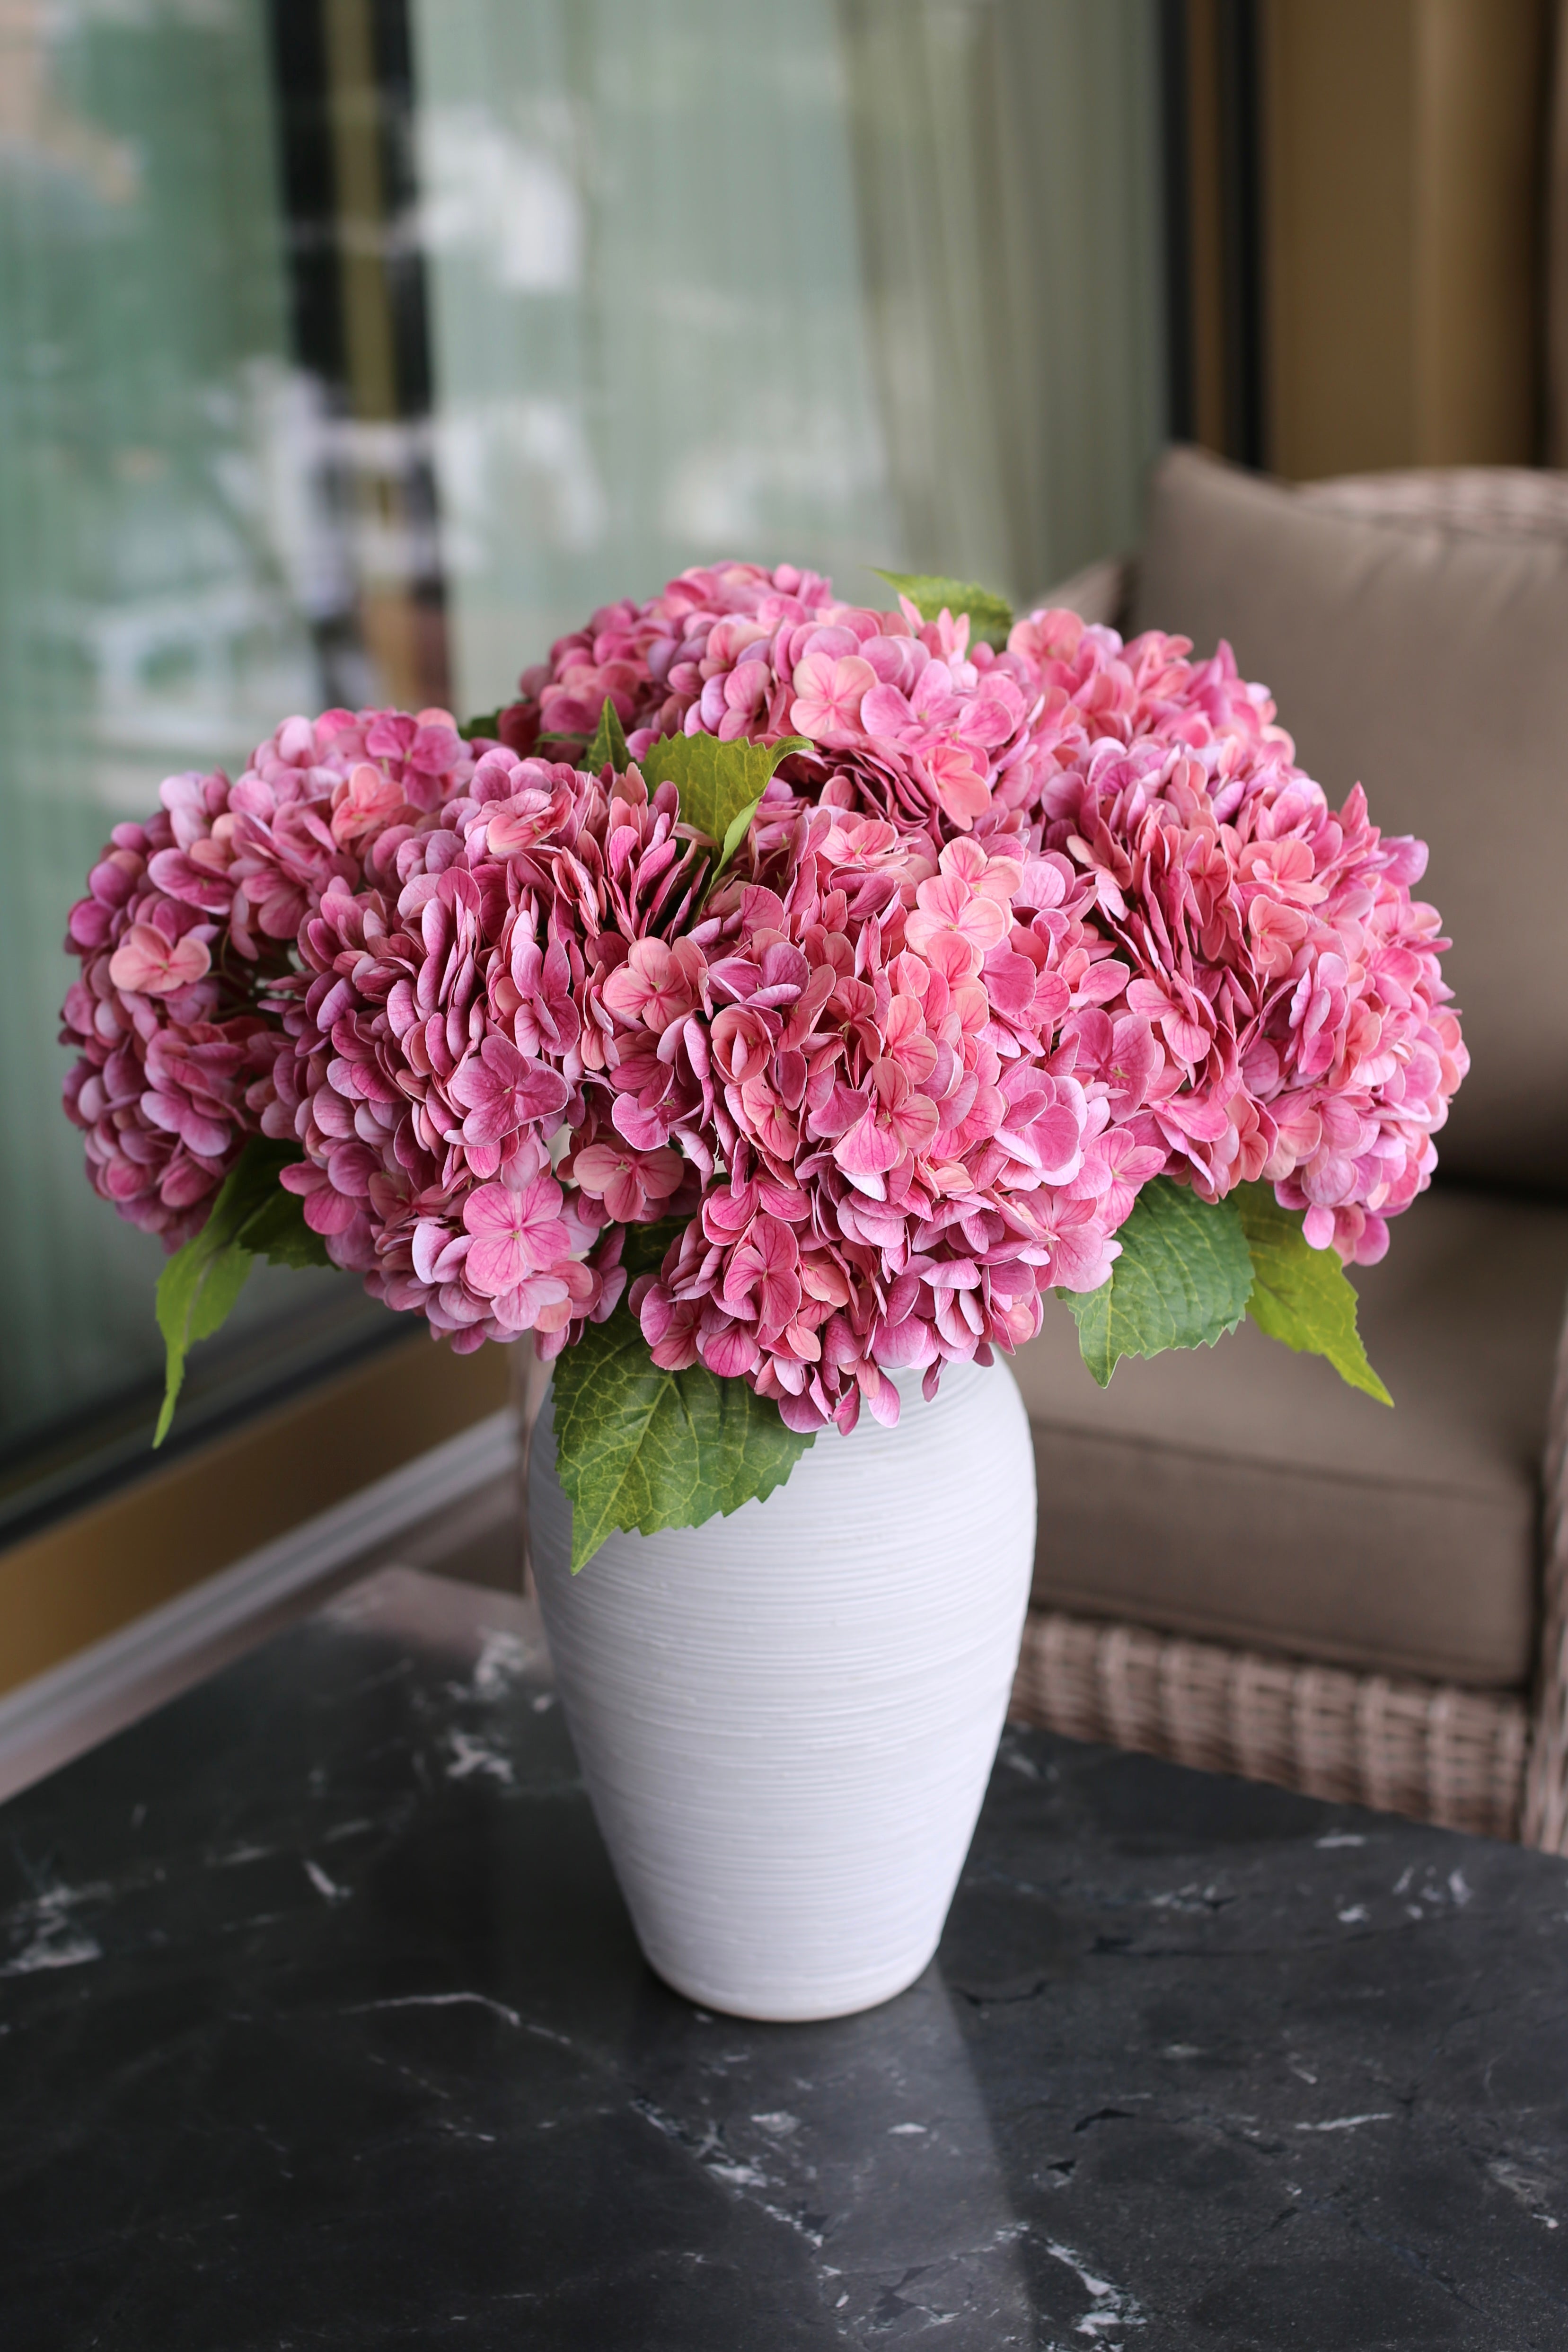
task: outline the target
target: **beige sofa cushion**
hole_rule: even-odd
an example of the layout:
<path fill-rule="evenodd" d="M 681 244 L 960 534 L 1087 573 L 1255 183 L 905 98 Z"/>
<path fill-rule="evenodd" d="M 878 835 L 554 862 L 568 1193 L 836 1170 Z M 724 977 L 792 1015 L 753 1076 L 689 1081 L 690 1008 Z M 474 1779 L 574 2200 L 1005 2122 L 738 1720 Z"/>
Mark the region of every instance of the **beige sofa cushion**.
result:
<path fill-rule="evenodd" d="M 1436 1189 L 1398 1221 L 1388 1257 L 1356 1276 L 1368 1351 L 1396 1399 L 1393 1412 L 1346 1388 L 1322 1360 L 1294 1355 L 1248 1325 L 1211 1349 L 1121 1363 L 1103 1394 L 1080 1362 L 1071 1316 L 1052 1300 L 1042 1337 L 1017 1354 L 1014 1367 L 1035 1427 L 1040 1522 L 1035 1597 L 1043 1605 L 1373 1671 L 1496 1687 L 1523 1685 L 1532 1669 L 1540 1468 L 1555 1339 L 1568 1279 L 1568 1210 Z"/>
<path fill-rule="evenodd" d="M 1462 1011 L 1473 1066 L 1438 1143 L 1446 1171 L 1481 1182 L 1504 1182 L 1568 1192 L 1568 532 L 1478 528 L 1471 513 L 1436 524 L 1367 520 L 1186 450 L 1169 452 L 1156 472 L 1131 625 L 1184 633 L 1204 653 L 1228 637 L 1244 675 L 1268 683 L 1305 766 L 1338 801 L 1357 779 L 1365 783 L 1373 820 L 1390 833 L 1418 832 L 1432 856 L 1421 893 L 1437 904 L 1455 943 L 1445 968 Z"/>

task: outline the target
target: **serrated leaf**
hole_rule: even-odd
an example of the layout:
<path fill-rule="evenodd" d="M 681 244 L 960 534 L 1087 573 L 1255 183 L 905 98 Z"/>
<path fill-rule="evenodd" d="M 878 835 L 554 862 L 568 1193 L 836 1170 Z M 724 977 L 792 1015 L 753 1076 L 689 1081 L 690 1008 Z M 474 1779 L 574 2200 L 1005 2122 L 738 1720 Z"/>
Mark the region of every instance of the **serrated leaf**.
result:
<path fill-rule="evenodd" d="M 1092 1294 L 1060 1293 L 1078 1322 L 1080 1351 L 1094 1379 L 1104 1388 L 1121 1356 L 1151 1357 L 1169 1349 L 1209 1345 L 1237 1326 L 1246 1312 L 1254 1280 L 1252 1262 L 1234 1202 L 1205 1203 L 1189 1189 L 1160 1177 L 1140 1192 L 1131 1214 L 1116 1234 L 1122 1249 L 1108 1282 Z"/>
<path fill-rule="evenodd" d="M 458 732 L 461 740 L 470 741 L 480 736 L 497 739 L 500 711 L 499 707 L 493 711 L 472 718 L 458 727 Z"/>
<path fill-rule="evenodd" d="M 235 1242 L 213 1236 L 217 1215 L 216 1208 L 205 1227 L 170 1259 L 160 1275 L 155 1296 L 156 1318 L 165 1342 L 165 1391 L 153 1438 L 154 1449 L 162 1444 L 169 1430 L 182 1387 L 189 1347 L 218 1329 L 239 1296 L 255 1259 Z"/>
<path fill-rule="evenodd" d="M 744 840 L 760 804 L 760 800 L 752 802 L 735 814 L 726 831 L 709 884 L 710 891 L 724 875 Z"/>
<path fill-rule="evenodd" d="M 254 1262 L 254 1254 L 237 1243 L 231 1243 L 215 1252 L 208 1262 L 206 1273 L 195 1299 L 189 1318 L 187 1338 L 192 1344 L 215 1334 L 221 1328 L 240 1295 Z"/>
<path fill-rule="evenodd" d="M 658 1272 L 668 1250 L 685 1233 L 689 1219 L 676 1216 L 624 1226 L 619 1263 L 626 1270 L 630 1283 L 643 1274 Z"/>
<path fill-rule="evenodd" d="M 157 1320 L 165 1342 L 165 1391 L 153 1439 L 155 1449 L 167 1435 L 182 1386 L 189 1348 L 220 1328 L 237 1300 L 257 1255 L 291 1265 L 328 1263 L 323 1247 L 319 1256 L 308 1244 L 320 1241 L 303 1224 L 302 1205 L 278 1182 L 280 1170 L 300 1157 L 297 1145 L 253 1137 L 219 1191 L 205 1224 L 165 1265 L 158 1281 L 155 1302 Z"/>
<path fill-rule="evenodd" d="M 617 773 L 623 773 L 630 763 L 630 754 L 621 719 L 612 700 L 607 696 L 604 701 L 598 727 L 584 754 L 583 766 L 596 777 L 607 764 Z"/>
<path fill-rule="evenodd" d="M 953 616 L 969 615 L 973 636 L 1001 649 L 1005 645 L 1013 623 L 1012 609 L 1005 598 L 979 585 L 936 575 L 918 575 L 879 570 L 877 574 L 915 604 L 925 621 L 935 621 L 945 607 Z"/>
<path fill-rule="evenodd" d="M 1261 1330 L 1296 1351 L 1324 1355 L 1347 1383 L 1390 1407 L 1394 1401 L 1369 1361 L 1357 1328 L 1357 1296 L 1334 1249 L 1313 1250 L 1305 1240 L 1301 1217 L 1279 1206 L 1268 1183 L 1241 1185 L 1233 1195 L 1255 1276 L 1247 1310 Z"/>
<path fill-rule="evenodd" d="M 680 820 L 716 845 L 722 866 L 735 852 L 773 774 L 786 755 L 813 749 L 803 738 L 790 737 L 766 746 L 742 738 L 725 742 L 701 733 L 663 738 L 654 743 L 639 764 L 650 793 L 665 781 L 673 781 L 678 790 Z M 743 816 L 738 834 L 733 830 Z"/>
<path fill-rule="evenodd" d="M 651 1534 L 664 1528 L 695 1527 L 770 1494 L 784 1482 L 813 1438 L 786 1429 L 773 1402 L 758 1397 L 741 1379 L 721 1380 L 700 1366 L 675 1373 L 656 1368 L 635 1317 L 623 1303 L 604 1325 L 588 1325 L 582 1340 L 557 1358 L 553 1370 L 553 1410 L 558 1477 L 573 1508 L 572 1570 L 574 1574 L 616 1529 Z"/>

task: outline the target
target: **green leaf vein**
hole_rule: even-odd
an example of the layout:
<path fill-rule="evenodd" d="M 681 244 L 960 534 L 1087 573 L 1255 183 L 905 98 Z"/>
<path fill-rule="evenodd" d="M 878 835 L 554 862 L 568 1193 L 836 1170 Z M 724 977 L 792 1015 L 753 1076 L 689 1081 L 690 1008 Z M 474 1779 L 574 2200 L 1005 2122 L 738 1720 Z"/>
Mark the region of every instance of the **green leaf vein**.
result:
<path fill-rule="evenodd" d="M 581 1342 L 558 1358 L 552 1376 L 557 1474 L 573 1508 L 572 1569 L 575 1573 L 615 1529 L 651 1534 L 664 1528 L 694 1527 L 771 1493 L 785 1481 L 813 1437 L 787 1430 L 772 1401 L 758 1397 L 741 1379 L 721 1380 L 700 1365 L 677 1372 L 655 1367 L 637 1320 L 624 1303 L 604 1325 L 589 1325 Z"/>

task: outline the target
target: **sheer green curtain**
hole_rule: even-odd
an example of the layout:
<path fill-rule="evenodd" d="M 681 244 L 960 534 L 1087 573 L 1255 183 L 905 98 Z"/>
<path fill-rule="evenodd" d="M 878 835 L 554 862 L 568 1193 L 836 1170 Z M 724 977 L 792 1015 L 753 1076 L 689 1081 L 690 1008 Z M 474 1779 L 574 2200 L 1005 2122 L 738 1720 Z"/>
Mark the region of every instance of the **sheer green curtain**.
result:
<path fill-rule="evenodd" d="M 482 708 L 508 691 L 519 667 L 606 595 L 648 592 L 679 566 L 725 552 L 805 561 L 868 593 L 868 564 L 909 564 L 987 579 L 1021 598 L 1134 537 L 1141 474 L 1163 431 L 1155 0 L 416 0 L 423 231 L 431 278 L 438 452 L 455 668 L 463 699 Z"/>
<path fill-rule="evenodd" d="M 680 566 L 727 551 L 808 561 L 869 589 L 865 563 L 897 562 L 902 541 L 889 493 L 864 299 L 849 140 L 847 58 L 830 0 L 416 0 L 423 222 L 431 285 L 440 490 L 458 692 L 477 708 L 505 695 L 521 667 L 607 595 L 650 592 Z"/>
<path fill-rule="evenodd" d="M 916 567 L 994 583 L 1021 601 L 1135 540 L 1142 472 L 1165 432 L 1157 29 L 1153 0 L 839 0 L 849 83 L 867 297 L 890 478 L 904 538 Z"/>
<path fill-rule="evenodd" d="M 287 711 L 320 701 L 316 660 L 291 572 L 301 491 L 262 5 L 245 0 L 206 5 L 10 0 L 0 16 L 0 982 L 6 1014 L 0 1027 L 0 1463 L 26 1452 L 35 1433 L 154 1377 L 162 1356 L 151 1305 L 162 1250 L 91 1196 L 82 1177 L 79 1139 L 60 1113 L 57 1011 L 69 973 L 60 946 L 67 911 L 114 821 L 154 805 L 160 779 L 176 769 L 235 763 Z M 279 1276 L 244 1302 L 251 1326 L 303 1302 Z"/>

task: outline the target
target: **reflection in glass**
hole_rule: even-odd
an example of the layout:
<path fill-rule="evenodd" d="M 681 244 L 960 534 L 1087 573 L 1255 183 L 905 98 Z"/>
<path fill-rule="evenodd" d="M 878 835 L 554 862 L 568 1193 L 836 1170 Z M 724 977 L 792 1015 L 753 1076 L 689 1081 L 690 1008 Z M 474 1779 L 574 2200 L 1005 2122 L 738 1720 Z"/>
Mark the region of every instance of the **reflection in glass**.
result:
<path fill-rule="evenodd" d="M 60 1116 L 55 1014 L 68 974 L 59 946 L 66 912 L 115 819 L 147 808 L 170 771 L 238 760 L 279 713 L 320 697 L 320 667 L 291 579 L 289 517 L 300 498 L 284 255 L 275 192 L 269 81 L 258 9 L 55 7 L 13 0 L 0 21 L 0 971 L 6 999 L 0 1070 L 7 1117 L 0 1178 L 7 1248 L 0 1264 L 0 1410 L 7 1440 L 31 1444 L 87 1401 L 116 1395 L 153 1374 L 161 1353 L 150 1310 L 160 1247 L 111 1216 L 83 1183 L 79 1138 Z M 257 1286 L 251 1322 L 277 1311 L 276 1286 Z"/>
<path fill-rule="evenodd" d="M 129 1462 L 152 1420 L 160 1359 L 150 1301 L 161 1252 L 90 1195 L 58 1100 L 64 917 L 112 822 L 149 808 L 168 772 L 241 764 L 280 716 L 337 701 L 493 708 L 553 637 L 611 596 L 648 593 L 681 566 L 728 553 L 804 562 L 870 596 L 870 563 L 957 571 L 1023 596 L 1131 538 L 1140 471 L 1160 432 L 1153 0 L 5 0 L 0 8 L 0 1079 L 8 1118 L 0 1159 L 0 1534 L 10 1488 L 41 1460 L 68 1496 L 76 1449 L 106 1431 Z M 220 1414 L 397 1328 L 347 1281 L 256 1276 L 229 1339 L 199 1351 L 181 1422 L 189 1444 Z"/>

